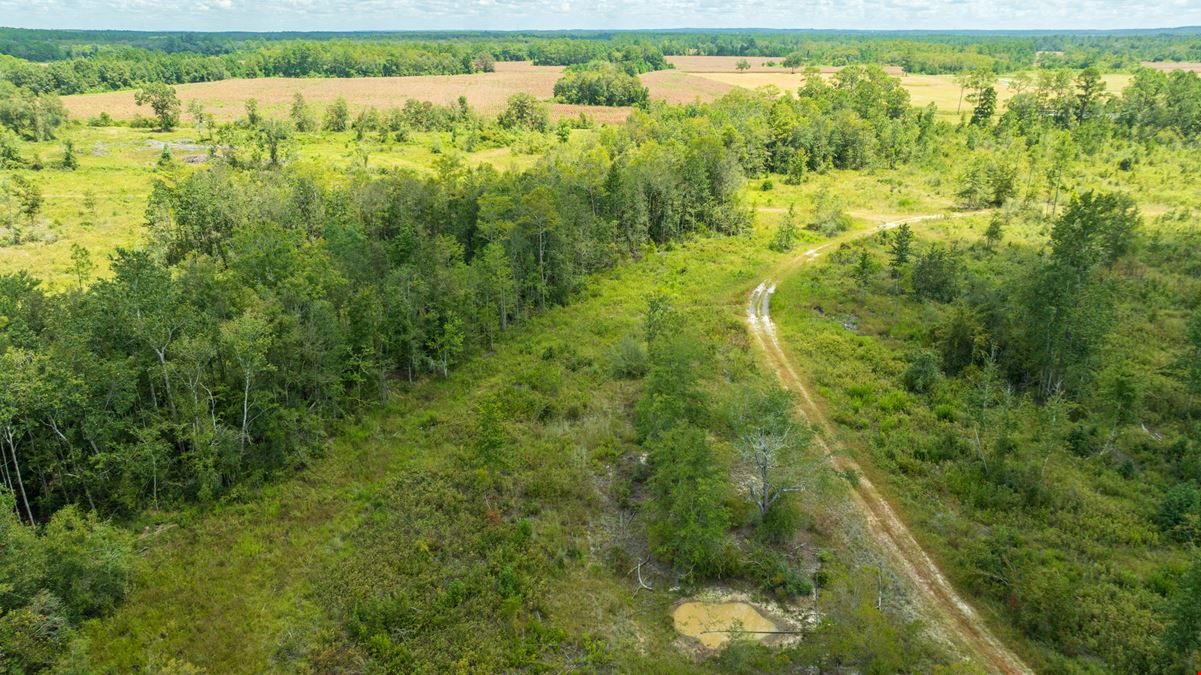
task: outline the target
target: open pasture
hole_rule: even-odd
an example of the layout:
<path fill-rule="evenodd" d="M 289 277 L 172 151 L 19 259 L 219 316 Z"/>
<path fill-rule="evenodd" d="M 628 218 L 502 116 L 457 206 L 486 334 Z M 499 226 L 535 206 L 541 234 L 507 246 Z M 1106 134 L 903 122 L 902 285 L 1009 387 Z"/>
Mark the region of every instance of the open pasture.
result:
<path fill-rule="evenodd" d="M 783 67 L 783 57 L 699 56 L 667 56 L 666 60 L 677 70 L 690 73 L 782 73 L 800 72 L 803 68 L 792 69 Z M 903 69 L 897 66 L 883 66 L 884 70 L 894 75 L 902 75 Z M 820 70 L 824 73 L 836 72 L 842 68 L 836 66 L 823 66 Z M 738 64 L 745 60 L 750 67 L 744 71 L 739 71 Z"/>
<path fill-rule="evenodd" d="M 198 141 L 196 131 L 183 127 L 168 133 L 124 127 L 83 127 L 63 131 L 62 137 L 73 141 L 77 149 L 79 168 L 71 172 L 52 167 L 62 153 L 62 140 L 22 144 L 22 155 L 38 157 L 51 167 L 40 171 L 12 170 L 40 187 L 44 203 L 34 223 L 22 223 L 19 243 L 10 243 L 0 248 L 0 274 L 26 271 L 43 280 L 50 288 L 61 289 L 78 282 L 71 274 L 73 244 L 90 253 L 94 276 L 107 276 L 110 255 L 116 248 L 135 246 L 142 238 L 147 198 L 156 179 L 171 182 L 208 163 L 208 146 Z M 351 132 L 301 134 L 292 148 L 295 162 L 318 171 L 332 167 L 345 172 L 363 164 L 361 150 L 367 152 L 365 169 L 370 172 L 394 168 L 430 173 L 438 153 L 453 151 L 469 166 L 491 163 L 498 171 L 525 169 L 537 161 L 538 154 L 519 154 L 506 147 L 465 151 L 449 132 L 415 132 L 407 143 L 370 141 L 357 145 Z M 164 144 L 171 149 L 174 162 L 166 168 L 158 165 Z M 0 227 L 0 237 L 9 235 Z"/>

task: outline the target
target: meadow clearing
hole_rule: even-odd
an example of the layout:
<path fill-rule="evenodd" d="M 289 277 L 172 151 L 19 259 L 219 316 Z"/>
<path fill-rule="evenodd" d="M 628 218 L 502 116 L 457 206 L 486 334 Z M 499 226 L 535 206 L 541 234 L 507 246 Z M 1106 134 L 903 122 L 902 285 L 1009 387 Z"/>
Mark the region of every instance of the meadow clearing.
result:
<path fill-rule="evenodd" d="M 40 223 L 27 231 L 19 244 L 7 246 L 0 260 L 0 272 L 28 270 L 56 285 L 69 283 L 71 244 L 77 244 L 90 252 L 98 275 L 106 273 L 108 253 L 137 242 L 147 196 L 154 181 L 165 176 L 157 164 L 163 143 L 170 143 L 180 162 L 202 162 L 207 150 L 196 146 L 198 131 L 183 126 L 169 133 L 123 127 L 91 127 L 80 124 L 62 134 L 73 141 L 80 155 L 80 170 L 36 172 L 46 200 Z M 285 118 L 295 93 L 301 93 L 317 113 L 338 98 L 346 98 L 352 109 L 397 107 L 409 98 L 453 105 L 461 94 L 482 114 L 495 115 L 513 93 L 525 92 L 549 100 L 562 66 L 535 66 L 528 62 L 497 62 L 496 72 L 466 75 L 369 78 L 282 78 L 236 79 L 177 86 L 183 106 L 196 99 L 219 122 L 232 121 L 244 115 L 246 101 L 253 98 L 264 115 Z M 736 57 L 684 56 L 667 58 L 675 68 L 640 75 L 652 98 L 672 104 L 712 101 L 738 87 L 750 89 L 771 85 L 787 92 L 803 85 L 804 74 L 764 65 L 770 58 L 749 59 L 750 71 L 736 71 Z M 396 167 L 429 172 L 435 153 L 463 144 L 445 133 L 421 133 L 404 143 L 368 143 L 367 169 Z M 901 81 L 916 107 L 934 103 L 942 120 L 958 120 L 957 110 L 970 111 L 971 103 L 960 103 L 961 89 L 952 76 L 901 74 Z M 71 118 L 81 123 L 104 112 L 121 121 L 150 113 L 135 103 L 133 90 L 62 97 Z M 359 162 L 351 133 L 299 134 L 295 149 L 298 160 L 335 166 Z M 501 170 L 528 167 L 536 158 L 504 147 L 461 153 L 468 165 L 489 162 Z M 551 119 L 576 118 L 581 112 L 599 124 L 621 123 L 631 108 L 551 104 Z M 62 151 L 61 140 L 26 144 L 32 154 L 52 163 Z M 1110 93 L 1119 93 L 1131 77 L 1126 74 L 1106 74 L 1104 80 Z M 997 84 L 1001 106 L 1014 94 L 1004 77 Z M 838 70 L 828 67 L 822 70 L 826 78 Z"/>
<path fill-rule="evenodd" d="M 1197 38 L 1122 41 L 1089 58 L 1092 38 L 899 41 L 913 71 L 823 68 L 808 78 L 766 58 L 663 56 L 663 52 L 792 53 L 833 64 L 873 57 L 782 32 L 772 35 L 601 39 L 520 37 L 457 43 L 253 42 L 213 34 L 195 55 L 175 35 L 163 52 L 107 49 L 126 35 L 99 34 L 93 55 L 0 63 L 0 289 L 0 613 L 0 672 L 758 672 L 1194 672 L 1201 667 L 1201 303 L 1199 156 L 1201 81 L 1183 62 L 1136 70 L 1139 60 L 1196 54 Z M 1039 70 L 1042 58 L 1097 68 Z"/>
<path fill-rule="evenodd" d="M 24 169 L 10 171 L 36 182 L 42 190 L 43 204 L 36 222 L 22 228 L 18 243 L 5 246 L 0 257 L 0 274 L 27 270 L 53 288 L 62 288 L 79 282 L 71 273 L 73 244 L 89 252 L 95 277 L 107 275 L 110 254 L 120 247 L 129 247 L 141 240 L 148 197 L 156 180 L 172 182 L 209 163 L 209 150 L 196 130 L 182 126 L 169 133 L 121 126 L 97 127 L 77 125 L 63 132 L 61 140 L 22 143 L 23 155 L 37 157 L 49 167 L 39 171 Z M 468 167 L 488 162 L 501 171 L 526 169 L 536 161 L 537 154 L 515 152 L 509 148 L 488 148 L 469 152 L 449 132 L 415 132 L 407 142 L 355 142 L 353 132 L 316 132 L 298 135 L 291 148 L 296 164 L 316 170 L 333 167 L 344 171 L 356 166 L 373 173 L 392 168 L 431 173 L 437 154 L 454 151 Z M 53 168 L 63 153 L 63 138 L 73 141 L 80 165 L 74 172 Z M 165 167 L 160 165 L 164 145 L 168 147 L 174 161 Z"/>

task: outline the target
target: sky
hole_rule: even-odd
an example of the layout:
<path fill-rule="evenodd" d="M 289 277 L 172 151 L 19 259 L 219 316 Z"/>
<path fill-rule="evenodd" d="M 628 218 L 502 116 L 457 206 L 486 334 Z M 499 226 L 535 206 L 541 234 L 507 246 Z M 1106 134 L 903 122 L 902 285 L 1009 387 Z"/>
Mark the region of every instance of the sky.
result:
<path fill-rule="evenodd" d="M 0 0 L 0 26 L 40 28 L 88 28 L 92 29 L 298 31 L 480 29 L 730 28 L 956 29 L 1101 29 L 1171 27 L 1201 24 L 1201 0 L 697 0 L 689 2 L 682 0 Z"/>

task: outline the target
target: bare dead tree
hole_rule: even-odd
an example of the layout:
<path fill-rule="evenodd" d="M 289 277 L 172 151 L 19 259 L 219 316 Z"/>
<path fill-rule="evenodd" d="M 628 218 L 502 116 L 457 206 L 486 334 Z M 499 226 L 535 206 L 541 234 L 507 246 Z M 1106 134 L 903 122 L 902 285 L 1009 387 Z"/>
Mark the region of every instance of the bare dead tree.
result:
<path fill-rule="evenodd" d="M 748 487 L 748 496 L 759 510 L 760 518 L 764 518 L 773 506 L 786 494 L 803 491 L 803 485 L 791 481 L 794 458 L 805 442 L 804 437 L 790 425 L 780 430 L 755 429 L 743 435 L 740 453 L 743 460 L 751 469 L 751 477 Z"/>

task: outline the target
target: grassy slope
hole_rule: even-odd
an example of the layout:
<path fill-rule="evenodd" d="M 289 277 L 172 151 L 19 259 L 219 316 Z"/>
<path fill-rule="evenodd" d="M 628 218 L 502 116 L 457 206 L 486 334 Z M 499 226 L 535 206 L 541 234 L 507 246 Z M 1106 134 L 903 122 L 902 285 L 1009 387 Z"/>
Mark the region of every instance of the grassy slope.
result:
<path fill-rule="evenodd" d="M 804 269 L 780 286 L 773 300 L 773 316 L 789 348 L 838 423 L 847 447 L 853 448 L 873 480 L 890 494 L 919 538 L 961 590 L 980 585 L 971 546 L 993 526 L 1018 526 L 1033 550 L 1116 562 L 1131 595 L 1113 603 L 1112 616 L 1096 620 L 1130 639 L 1143 639 L 1155 623 L 1153 590 L 1161 586 L 1163 570 L 1182 563 L 1178 550 L 1161 546 L 1148 519 L 1157 507 L 1160 490 L 1147 487 L 1172 483 L 1150 466 L 1142 478 L 1122 479 L 1112 465 L 1073 458 L 1065 449 L 1054 455 L 1047 469 L 1050 482 L 1078 508 L 1051 514 L 1034 512 L 1015 517 L 979 510 L 954 492 L 954 478 L 945 478 L 946 467 L 926 466 L 880 439 L 914 426 L 908 453 L 918 457 L 938 426 L 936 402 L 906 393 L 899 379 L 910 359 L 940 315 L 928 307 L 888 292 L 895 283 L 880 272 L 869 293 L 858 290 L 849 273 L 858 248 L 840 264 L 831 259 Z M 1155 216 L 1168 210 L 1201 208 L 1201 199 L 1173 177 L 1193 175 L 1198 169 L 1195 159 L 1161 150 L 1149 157 L 1132 173 L 1115 172 L 1113 157 L 1102 157 L 1090 167 L 1078 166 L 1077 185 L 1124 189 L 1136 195 L 1151 233 L 1182 227 L 1178 222 L 1156 223 Z M 1174 343 L 1181 331 L 1178 313 L 1143 304 L 1123 307 L 1113 344 L 1120 352 L 1132 355 L 1149 395 L 1170 391 L 1175 385 L 1162 379 L 1179 347 Z M 961 248 L 981 239 L 989 218 L 982 216 L 916 225 L 922 248 L 930 241 L 958 242 Z M 1013 640 L 1017 632 L 1000 617 L 1007 612 L 1001 603 L 975 598 L 981 610 L 1035 665 L 1062 668 L 1065 662 L 1032 639 Z M 1177 289 L 1180 299 L 1198 293 L 1197 283 L 1170 271 L 1141 268 L 1135 277 Z M 1047 231 L 1014 223 L 1007 234 L 1006 246 L 1036 248 L 1046 241 Z M 982 270 L 996 261 L 971 261 Z M 875 245 L 877 261 L 883 265 L 885 257 Z M 1022 443 L 1034 444 L 1021 429 Z M 1140 442 L 1135 433 L 1125 443 Z M 1101 650 L 1101 643 L 1081 647 Z"/>
<path fill-rule="evenodd" d="M 632 445 L 628 411 L 635 385 L 609 376 L 607 350 L 628 332 L 638 330 L 645 294 L 655 288 L 681 296 L 724 352 L 716 361 L 723 372 L 737 373 L 754 368 L 741 319 L 744 290 L 756 280 L 755 272 L 776 256 L 765 251 L 765 232 L 737 238 L 700 240 L 608 273 L 574 305 L 553 310 L 516 330 L 494 353 L 474 359 L 445 379 L 420 383 L 393 397 L 384 408 L 347 427 L 322 457 L 297 476 L 207 512 L 162 513 L 149 528 L 163 533 L 146 537 L 145 571 L 133 594 L 115 616 L 87 627 L 97 664 L 120 671 L 177 657 L 220 672 L 255 672 L 298 667 L 292 659 L 313 659 L 312 646 L 338 644 L 337 623 L 329 615 L 330 589 L 404 583 L 406 574 L 375 555 L 429 544 L 419 526 L 408 532 L 396 527 L 396 482 L 456 467 L 457 456 L 470 439 L 475 405 L 486 396 L 512 388 L 542 389 L 554 410 L 549 419 L 517 419 L 506 426 L 515 446 L 523 448 L 516 462 L 546 476 L 546 486 L 527 479 L 515 504 L 528 512 L 543 546 L 571 551 L 563 568 L 542 580 L 544 620 L 574 636 L 597 634 L 606 638 L 619 662 L 631 665 L 646 655 L 663 664 L 684 665 L 669 644 L 674 637 L 665 616 L 670 594 L 633 594 L 634 581 L 612 574 L 603 562 L 609 465 Z M 534 375 L 548 368 L 555 376 L 548 386 Z M 556 481 L 584 478 L 586 484 L 560 485 Z M 484 511 L 483 504 L 468 504 L 468 511 Z"/>

